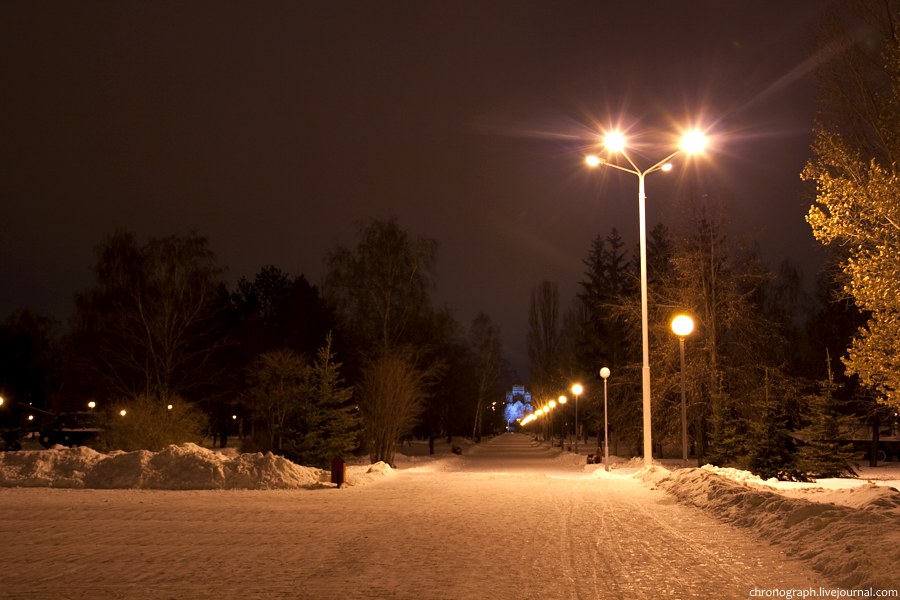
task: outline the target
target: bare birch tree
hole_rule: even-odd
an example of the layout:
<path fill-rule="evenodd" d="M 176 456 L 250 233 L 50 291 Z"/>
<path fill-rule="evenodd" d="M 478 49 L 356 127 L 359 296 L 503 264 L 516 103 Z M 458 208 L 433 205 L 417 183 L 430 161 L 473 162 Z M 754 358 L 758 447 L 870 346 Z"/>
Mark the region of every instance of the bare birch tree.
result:
<path fill-rule="evenodd" d="M 372 443 L 371 456 L 372 462 L 381 461 L 393 465 L 395 448 L 401 437 L 412 430 L 423 408 L 428 389 L 438 372 L 433 368 L 420 368 L 420 360 L 413 349 L 407 348 L 384 349 L 364 367 L 358 395 L 360 410 L 365 422 L 366 434 Z"/>
<path fill-rule="evenodd" d="M 225 288 L 221 281 L 222 272 L 205 238 L 197 234 L 154 238 L 141 246 L 130 232 L 118 231 L 107 239 L 97 250 L 96 287 L 77 298 L 74 331 L 77 358 L 107 394 L 131 397 L 146 395 L 163 399 L 186 393 L 211 383 L 215 375 L 213 357 L 222 344 L 221 311 L 225 301 Z"/>
<path fill-rule="evenodd" d="M 498 382 L 504 366 L 499 328 L 485 313 L 479 313 L 473 320 L 470 331 L 470 342 L 474 351 L 476 382 L 476 407 L 473 428 L 473 438 L 476 442 L 481 440 L 483 415 L 490 397 L 499 397 Z"/>
<path fill-rule="evenodd" d="M 560 336 L 558 288 L 554 282 L 543 281 L 532 290 L 529 313 L 528 350 L 531 392 L 539 398 L 557 393 L 561 387 L 558 356 Z"/>

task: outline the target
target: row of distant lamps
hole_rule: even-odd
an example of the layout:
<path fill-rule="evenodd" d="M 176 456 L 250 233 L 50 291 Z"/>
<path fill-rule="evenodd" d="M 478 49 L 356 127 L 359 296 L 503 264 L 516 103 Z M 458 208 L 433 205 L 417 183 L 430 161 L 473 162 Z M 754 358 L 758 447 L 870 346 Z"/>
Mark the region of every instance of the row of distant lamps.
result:
<path fill-rule="evenodd" d="M 689 315 L 681 314 L 674 317 L 671 323 L 671 330 L 679 337 L 681 368 L 681 410 L 682 432 L 682 465 L 687 466 L 688 457 L 686 398 L 685 361 L 685 338 L 692 333 L 694 326 L 693 320 Z M 608 433 L 608 404 L 607 381 L 611 374 L 609 367 L 602 367 L 599 372 L 604 384 L 603 401 L 604 425 L 604 469 L 609 472 Z M 541 417 L 548 415 L 552 410 L 567 403 L 567 397 L 561 394 L 557 400 L 551 400 L 543 406 L 521 419 L 520 424 L 525 426 Z M 575 411 L 575 453 L 578 454 L 578 399 L 585 389 L 580 383 L 572 384 L 571 391 L 576 400 Z"/>
<path fill-rule="evenodd" d="M 89 410 L 93 411 L 97 406 L 96 402 L 92 400 L 87 403 L 87 406 Z M 127 409 L 121 409 L 118 414 L 123 417 L 127 415 Z M 5 403 L 5 399 L 0 395 L 0 407 Z M 26 419 L 30 421 L 34 420 L 34 415 L 29 414 Z M 174 406 L 171 403 L 167 405 L 167 410 L 173 410 Z M 232 415 L 232 420 L 237 420 L 237 415 Z"/>

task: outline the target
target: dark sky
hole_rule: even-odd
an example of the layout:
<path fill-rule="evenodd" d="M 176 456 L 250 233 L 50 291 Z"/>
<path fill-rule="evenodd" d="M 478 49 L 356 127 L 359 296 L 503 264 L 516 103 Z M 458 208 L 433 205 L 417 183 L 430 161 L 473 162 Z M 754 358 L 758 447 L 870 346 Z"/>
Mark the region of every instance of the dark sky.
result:
<path fill-rule="evenodd" d="M 644 136 L 647 166 L 667 154 L 678 127 L 695 124 L 707 128 L 715 143 L 708 155 L 647 178 L 648 223 L 663 221 L 675 228 L 701 197 L 715 200 L 735 236 L 758 241 L 773 267 L 787 255 L 814 270 L 818 249 L 803 219 L 807 206 L 798 175 L 807 157 L 815 105 L 807 62 L 810 28 L 825 4 L 817 0 L 636 2 L 576 1 L 191 2 L 54 2 L 6 0 L 0 8 L 0 317 L 23 305 L 66 319 L 75 292 L 90 286 L 94 247 L 118 226 L 134 231 L 141 238 L 195 230 L 206 235 L 233 282 L 271 264 L 319 283 L 325 254 L 337 244 L 352 245 L 359 222 L 394 216 L 402 226 L 440 241 L 438 300 L 451 306 L 463 324 L 483 309 L 501 325 L 510 358 L 524 368 L 529 292 L 543 278 L 558 282 L 564 307 L 574 296 L 591 240 L 617 226 L 631 249 L 637 242 L 637 178 L 626 174 L 585 170 L 581 159 L 602 127 L 618 124 Z"/>

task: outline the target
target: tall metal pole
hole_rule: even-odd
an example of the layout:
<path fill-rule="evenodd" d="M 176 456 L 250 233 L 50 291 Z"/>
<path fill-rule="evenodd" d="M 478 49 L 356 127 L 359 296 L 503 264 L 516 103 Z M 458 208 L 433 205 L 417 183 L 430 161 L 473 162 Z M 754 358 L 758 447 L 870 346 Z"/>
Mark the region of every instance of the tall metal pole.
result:
<path fill-rule="evenodd" d="M 578 421 L 578 395 L 575 395 L 575 453 L 578 454 L 578 440 L 579 436 Z"/>
<path fill-rule="evenodd" d="M 680 346 L 681 372 L 681 409 L 682 431 L 682 467 L 686 467 L 688 460 L 687 422 L 686 413 L 686 398 L 685 365 L 685 336 L 679 336 Z"/>
<path fill-rule="evenodd" d="M 615 152 L 620 152 L 632 168 L 624 167 L 592 155 L 585 158 L 589 166 L 597 166 L 604 165 L 636 175 L 639 180 L 639 190 L 638 194 L 639 212 L 641 304 L 642 338 L 642 399 L 643 421 L 643 444 L 644 464 L 648 466 L 652 464 L 651 397 L 650 381 L 648 308 L 646 239 L 645 176 L 655 171 L 669 169 L 668 161 L 688 147 L 684 143 L 681 148 L 642 172 L 618 143 L 619 147 L 610 148 Z M 691 140 L 690 145 L 695 147 L 696 140 Z"/>
<path fill-rule="evenodd" d="M 608 440 L 607 393 L 607 378 L 603 377 L 604 389 L 604 465 L 605 471 L 609 472 L 609 463 Z"/>
<path fill-rule="evenodd" d="M 644 464 L 648 466 L 652 464 L 651 403 L 650 380 L 649 348 L 648 305 L 646 242 L 646 222 L 644 172 L 639 172 L 638 176 L 639 180 L 639 190 L 638 199 L 639 203 L 640 251 L 641 312 L 643 361 L 642 366 L 642 395 Z"/>

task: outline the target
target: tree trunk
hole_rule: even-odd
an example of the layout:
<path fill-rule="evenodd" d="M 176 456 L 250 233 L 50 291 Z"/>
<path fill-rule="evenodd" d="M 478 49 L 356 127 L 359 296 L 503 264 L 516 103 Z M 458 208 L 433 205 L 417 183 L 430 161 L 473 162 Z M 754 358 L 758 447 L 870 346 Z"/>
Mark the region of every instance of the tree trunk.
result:
<path fill-rule="evenodd" d="M 480 398 L 476 407 L 476 412 L 474 421 L 472 438 L 476 443 L 480 442 L 481 435 L 481 431 L 482 409 L 483 404 Z"/>
<path fill-rule="evenodd" d="M 869 455 L 869 467 L 878 467 L 878 456 L 880 437 L 880 421 L 877 415 L 873 417 L 872 426 L 872 438 Z"/>

